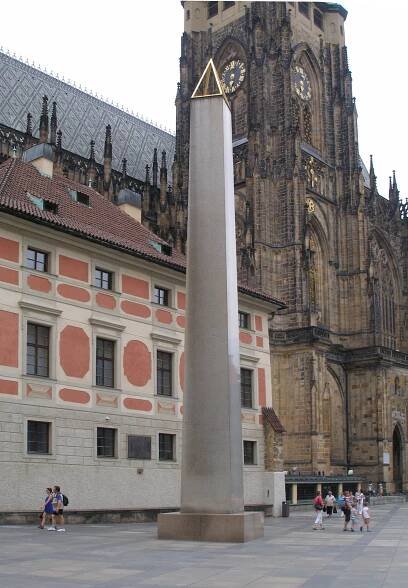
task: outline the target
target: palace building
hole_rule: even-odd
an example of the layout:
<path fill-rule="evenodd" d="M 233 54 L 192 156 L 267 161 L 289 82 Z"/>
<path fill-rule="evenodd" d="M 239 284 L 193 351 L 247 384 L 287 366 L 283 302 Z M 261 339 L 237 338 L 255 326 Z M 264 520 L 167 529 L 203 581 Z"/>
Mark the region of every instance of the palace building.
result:
<path fill-rule="evenodd" d="M 54 172 L 54 152 L 50 143 L 40 143 L 23 152 L 23 159 L 10 158 L 0 166 L 0 439 L 1 475 L 0 512 L 33 510 L 35 497 L 55 481 L 69 493 L 71 510 L 159 510 L 178 507 L 184 382 L 185 257 L 141 224 L 141 200 L 129 188 L 120 190 L 116 205 L 97 192 Z M 243 444 L 247 504 L 265 505 L 265 472 L 282 469 L 281 447 L 282 427 L 272 408 L 268 319 L 283 303 L 247 286 L 239 286 L 239 302 Z"/>
<path fill-rule="evenodd" d="M 380 482 L 388 493 L 408 490 L 408 299 L 408 206 L 401 201 L 395 174 L 391 175 L 387 198 L 378 191 L 373 159 L 366 168 L 358 153 L 357 110 L 346 46 L 347 12 L 341 5 L 327 2 L 185 2 L 179 79 L 176 96 L 176 137 L 4 53 L 0 53 L 0 189 L 1 224 L 0 443 L 5 497 L 15 485 L 22 486 L 17 508 L 30 509 L 22 483 L 28 473 L 35 488 L 51 475 L 68 488 L 79 508 L 91 508 L 88 489 L 95 485 L 105 489 L 96 508 L 114 509 L 115 468 L 119 468 L 125 489 L 124 508 L 136 509 L 177 507 L 182 408 L 185 253 L 188 204 L 190 97 L 209 59 L 213 57 L 232 110 L 238 275 L 240 286 L 241 387 L 243 411 L 246 504 L 265 505 L 267 471 L 287 471 L 288 496 L 293 502 L 310 496 L 318 484 Z"/>

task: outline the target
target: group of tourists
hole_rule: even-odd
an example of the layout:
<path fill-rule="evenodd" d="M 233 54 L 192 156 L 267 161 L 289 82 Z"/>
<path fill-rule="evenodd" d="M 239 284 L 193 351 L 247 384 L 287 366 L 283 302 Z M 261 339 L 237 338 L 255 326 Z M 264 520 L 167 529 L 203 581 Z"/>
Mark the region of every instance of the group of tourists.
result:
<path fill-rule="evenodd" d="M 40 521 L 39 528 L 44 529 L 46 524 L 50 524 L 47 528 L 48 531 L 52 531 L 65 532 L 64 521 L 64 506 L 68 505 L 68 497 L 62 493 L 60 486 L 57 485 L 52 488 L 48 487 L 46 490 L 46 496 L 41 506 Z"/>
<path fill-rule="evenodd" d="M 325 513 L 327 519 L 332 518 L 333 514 L 339 514 L 344 520 L 343 531 L 348 531 L 350 526 L 350 531 L 355 532 L 357 526 L 362 533 L 364 528 L 369 532 L 370 514 L 367 501 L 365 499 L 365 495 L 359 490 L 353 495 L 350 491 L 346 490 L 336 498 L 333 494 L 331 490 L 329 490 L 324 500 L 319 490 L 313 502 L 315 513 L 315 517 L 313 530 L 323 530 L 323 516 Z"/>

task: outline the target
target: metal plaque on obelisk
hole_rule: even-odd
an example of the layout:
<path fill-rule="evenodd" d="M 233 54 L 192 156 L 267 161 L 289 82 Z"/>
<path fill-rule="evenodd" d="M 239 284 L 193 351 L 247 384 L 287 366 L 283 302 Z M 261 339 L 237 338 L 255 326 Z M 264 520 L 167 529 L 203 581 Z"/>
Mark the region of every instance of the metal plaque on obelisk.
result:
<path fill-rule="evenodd" d="M 180 512 L 160 514 L 158 520 L 158 537 L 164 539 L 241 542 L 263 536 L 263 514 L 256 512 L 244 512 L 243 489 L 241 414 L 237 279 L 231 113 L 212 60 L 207 66 L 192 96 L 190 123 L 189 188 L 187 270 L 186 383 L 184 398 L 184 406 Z"/>

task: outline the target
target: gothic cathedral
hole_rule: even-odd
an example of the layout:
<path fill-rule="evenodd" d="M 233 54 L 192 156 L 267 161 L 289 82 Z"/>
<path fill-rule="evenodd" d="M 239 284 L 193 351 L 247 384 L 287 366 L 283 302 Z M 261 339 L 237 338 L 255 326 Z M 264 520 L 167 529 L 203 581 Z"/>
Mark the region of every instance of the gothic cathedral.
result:
<path fill-rule="evenodd" d="M 368 172 L 359 156 L 356 103 L 353 94 L 344 30 L 347 13 L 341 5 L 323 2 L 184 2 L 185 31 L 181 40 L 180 79 L 176 100 L 177 114 L 176 154 L 173 170 L 173 189 L 176 206 L 176 246 L 183 250 L 188 202 L 189 98 L 209 58 L 213 58 L 230 102 L 233 118 L 233 134 L 238 268 L 240 280 L 286 302 L 287 308 L 270 319 L 270 334 L 274 407 L 285 428 L 284 445 L 285 470 L 302 475 L 314 473 L 341 474 L 351 470 L 375 482 L 382 482 L 388 492 L 408 490 L 407 411 L 408 407 L 407 208 L 400 201 L 395 175 L 390 180 L 388 199 L 378 193 L 372 160 Z"/>

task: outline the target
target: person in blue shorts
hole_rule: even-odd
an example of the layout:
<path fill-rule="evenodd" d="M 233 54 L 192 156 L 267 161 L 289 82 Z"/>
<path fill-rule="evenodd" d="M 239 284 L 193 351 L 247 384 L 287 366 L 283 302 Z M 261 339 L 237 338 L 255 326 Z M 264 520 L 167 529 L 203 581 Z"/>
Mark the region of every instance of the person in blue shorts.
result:
<path fill-rule="evenodd" d="M 40 516 L 40 523 L 39 528 L 44 529 L 47 517 L 48 515 L 52 525 L 52 519 L 54 514 L 53 501 L 53 497 L 52 488 L 46 488 L 46 498 L 45 496 L 42 512 Z"/>

